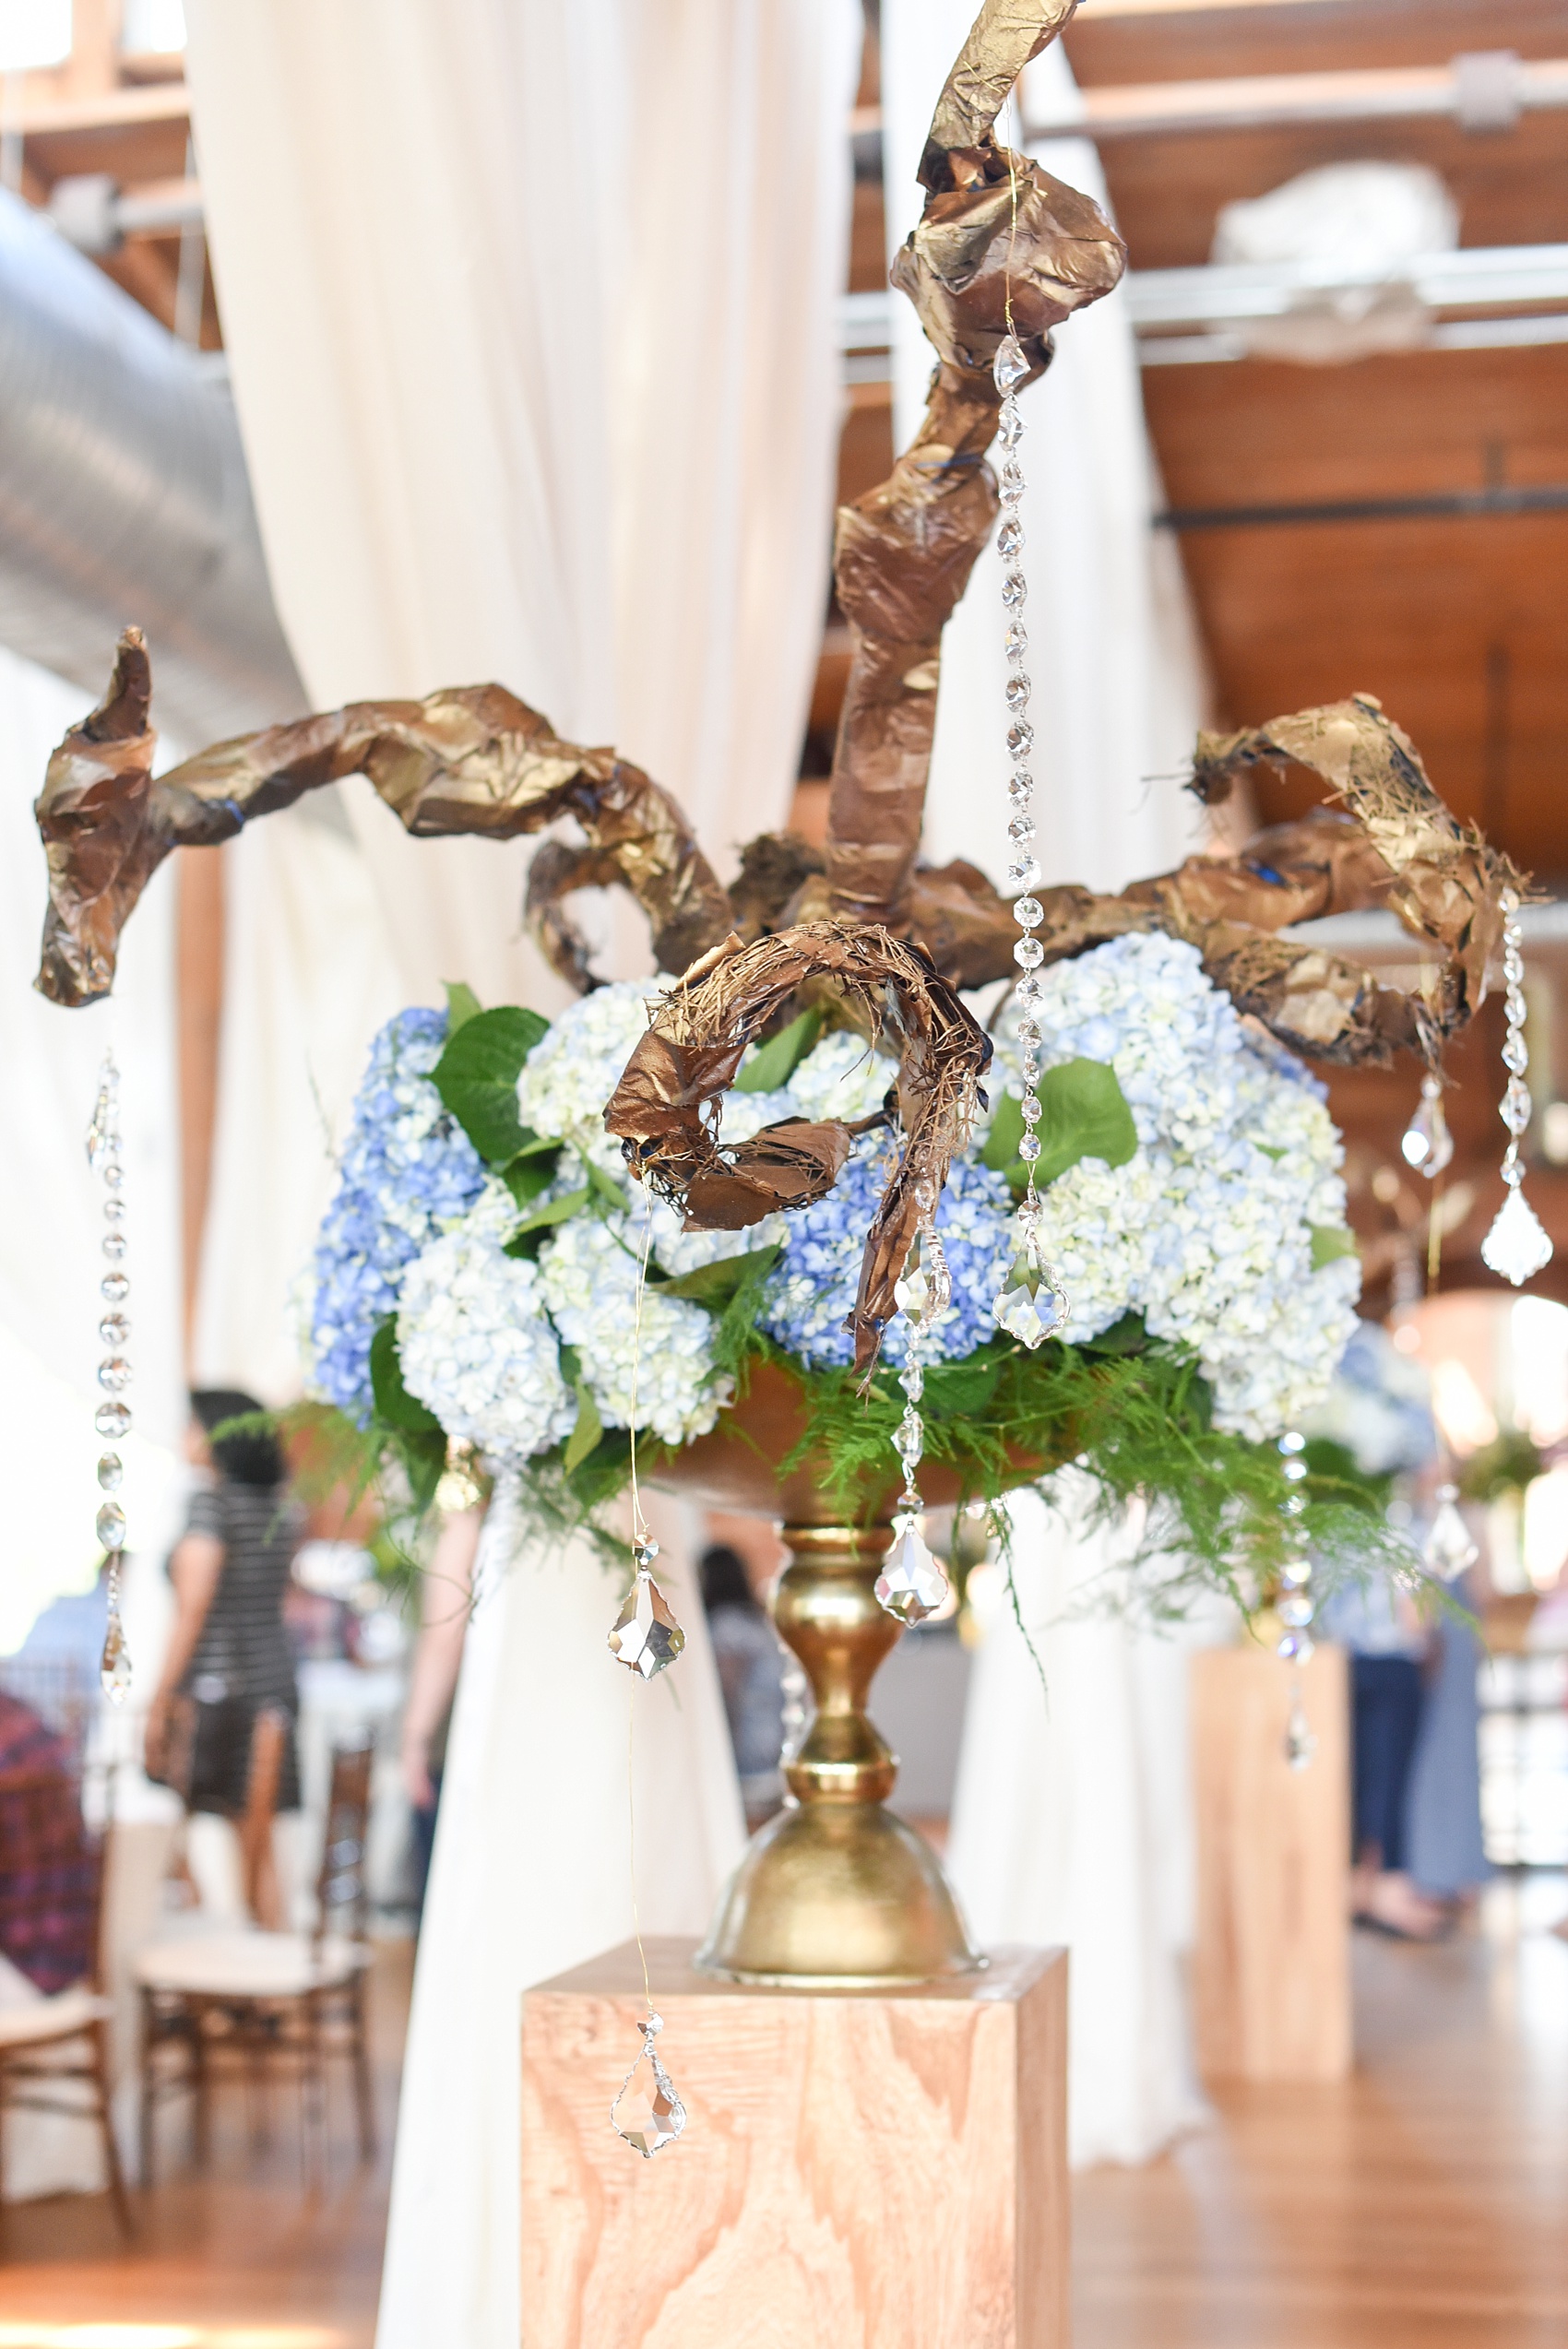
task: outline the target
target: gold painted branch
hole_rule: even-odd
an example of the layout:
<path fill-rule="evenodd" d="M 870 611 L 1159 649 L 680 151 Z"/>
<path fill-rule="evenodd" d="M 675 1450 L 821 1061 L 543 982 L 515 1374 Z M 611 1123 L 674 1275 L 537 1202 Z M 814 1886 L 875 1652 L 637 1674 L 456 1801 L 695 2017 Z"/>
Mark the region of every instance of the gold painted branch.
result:
<path fill-rule="evenodd" d="M 538 832 L 562 816 L 575 816 L 587 836 L 599 876 L 612 872 L 648 913 L 660 967 L 679 971 L 728 930 L 730 904 L 675 801 L 657 783 L 610 750 L 586 749 L 557 740 L 545 718 L 498 684 L 444 690 L 421 701 L 360 703 L 217 745 L 154 779 L 148 657 L 139 630 L 123 635 L 106 698 L 53 753 L 36 815 L 47 851 L 50 894 L 38 988 L 59 1002 L 77 1005 L 110 992 L 121 931 L 152 873 L 176 845 L 212 845 L 235 836 L 245 825 L 338 779 L 361 773 L 415 836 L 472 835 L 501 840 Z"/>

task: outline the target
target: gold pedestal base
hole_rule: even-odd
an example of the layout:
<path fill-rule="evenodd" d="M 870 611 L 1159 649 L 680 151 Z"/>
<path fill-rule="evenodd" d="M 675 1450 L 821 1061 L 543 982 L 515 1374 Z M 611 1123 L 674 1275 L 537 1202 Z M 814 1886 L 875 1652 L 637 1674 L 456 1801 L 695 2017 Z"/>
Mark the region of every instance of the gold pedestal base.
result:
<path fill-rule="evenodd" d="M 917 1833 L 880 1804 L 826 1800 L 787 1807 L 757 1833 L 730 1882 L 707 1940 L 693 1962 L 699 1970 L 742 1982 L 800 1987 L 885 1987 L 973 1971 L 979 1964 L 935 1855 Z"/>

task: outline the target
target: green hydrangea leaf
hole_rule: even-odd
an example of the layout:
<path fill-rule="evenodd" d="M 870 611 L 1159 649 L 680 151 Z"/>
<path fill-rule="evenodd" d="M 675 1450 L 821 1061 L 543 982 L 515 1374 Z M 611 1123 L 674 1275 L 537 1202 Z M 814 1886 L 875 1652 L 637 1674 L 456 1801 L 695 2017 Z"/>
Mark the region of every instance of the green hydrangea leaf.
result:
<path fill-rule="evenodd" d="M 520 1153 L 504 1170 L 504 1180 L 519 1207 L 526 1207 L 547 1187 L 554 1176 L 563 1145 L 552 1144 Z"/>
<path fill-rule="evenodd" d="M 1314 1270 L 1323 1268 L 1333 1262 L 1358 1254 L 1357 1244 L 1353 1233 L 1344 1226 L 1310 1226 L 1312 1263 Z"/>
<path fill-rule="evenodd" d="M 734 1089 L 749 1093 L 771 1091 L 784 1086 L 795 1069 L 818 1040 L 822 1027 L 822 1012 L 810 1008 L 763 1045 L 755 1047 L 735 1079 Z"/>
<path fill-rule="evenodd" d="M 549 1031 L 549 1023 L 539 1014 L 521 1006 L 505 1006 L 469 1015 L 448 1038 L 432 1077 L 445 1108 L 460 1123 L 481 1157 L 492 1166 L 505 1167 L 539 1138 L 520 1122 L 517 1097 L 517 1077 L 529 1053 Z"/>
<path fill-rule="evenodd" d="M 515 1259 L 530 1260 L 536 1257 L 551 1228 L 570 1218 L 588 1204 L 590 1193 L 586 1185 L 547 1203 L 524 1218 L 505 1246 L 503 1252 Z"/>
<path fill-rule="evenodd" d="M 693 1300 L 717 1312 L 727 1307 L 752 1275 L 759 1270 L 763 1278 L 771 1271 L 782 1250 L 778 1243 L 760 1250 L 755 1250 L 695 1268 L 684 1275 L 654 1280 L 651 1265 L 649 1286 L 660 1295 Z"/>
<path fill-rule="evenodd" d="M 580 1378 L 575 1382 L 578 1406 L 576 1420 L 564 1453 L 564 1466 L 568 1475 L 576 1470 L 600 1442 L 603 1430 L 597 1405 L 586 1382 Z"/>
<path fill-rule="evenodd" d="M 1035 1168 L 1037 1188 L 1043 1189 L 1085 1157 L 1097 1157 L 1114 1169 L 1128 1162 L 1136 1151 L 1138 1134 L 1112 1066 L 1077 1057 L 1044 1073 L 1035 1088 L 1042 1109 L 1037 1132 L 1042 1149 Z M 1008 1093 L 999 1101 L 982 1155 L 984 1164 L 1004 1174 L 1015 1190 L 1023 1190 L 1028 1172 L 1017 1153 L 1023 1132 L 1022 1104 Z"/>
<path fill-rule="evenodd" d="M 378 1323 L 370 1342 L 369 1361 L 374 1406 L 378 1417 L 394 1429 L 405 1433 L 428 1433 L 441 1430 L 438 1418 L 405 1388 L 398 1349 L 396 1316 L 388 1315 Z"/>
<path fill-rule="evenodd" d="M 483 1008 L 473 990 L 464 982 L 447 981 L 444 983 L 447 1010 L 447 1041 L 469 1021 L 481 1014 Z"/>

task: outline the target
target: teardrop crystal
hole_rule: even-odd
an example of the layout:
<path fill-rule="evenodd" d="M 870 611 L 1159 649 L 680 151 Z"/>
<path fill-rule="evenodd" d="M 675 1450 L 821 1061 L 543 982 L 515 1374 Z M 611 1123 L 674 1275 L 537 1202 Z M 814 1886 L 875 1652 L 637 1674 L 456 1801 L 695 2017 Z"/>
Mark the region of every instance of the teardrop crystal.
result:
<path fill-rule="evenodd" d="M 1517 1287 L 1545 1267 L 1553 1255 L 1553 1244 L 1521 1190 L 1514 1188 L 1509 1194 L 1482 1241 L 1480 1252 L 1489 1268 Z"/>
<path fill-rule="evenodd" d="M 685 1643 L 684 1634 L 651 1574 L 645 1570 L 639 1572 L 607 1638 L 612 1654 L 630 1669 L 649 1680 L 677 1659 Z"/>
<path fill-rule="evenodd" d="M 1069 1316 L 1068 1301 L 1050 1266 L 1043 1263 L 1036 1248 L 1027 1242 L 1015 1257 L 992 1308 L 997 1325 L 1032 1350 L 1051 1336 L 1059 1335 Z"/>
<path fill-rule="evenodd" d="M 1443 1110 L 1441 1087 L 1431 1077 L 1423 1082 L 1421 1100 L 1401 1141 L 1401 1153 L 1409 1165 L 1431 1180 L 1445 1169 L 1453 1158 L 1454 1146 Z"/>
<path fill-rule="evenodd" d="M 1423 1561 L 1430 1572 L 1443 1582 L 1453 1582 L 1469 1567 L 1479 1556 L 1479 1548 L 1457 1506 L 1457 1488 L 1450 1484 L 1440 1487 L 1437 1498 L 1439 1505 L 1421 1553 Z"/>
<path fill-rule="evenodd" d="M 106 1501 L 97 1512 L 96 1529 L 98 1538 L 106 1549 L 116 1550 L 123 1547 L 126 1531 L 126 1521 L 124 1511 L 117 1502 Z"/>
<path fill-rule="evenodd" d="M 885 1610 L 907 1625 L 926 1619 L 941 1608 L 948 1596 L 947 1579 L 919 1532 L 917 1520 L 904 1515 L 896 1520 L 896 1536 L 874 1586 L 875 1596 Z"/>
<path fill-rule="evenodd" d="M 130 1656 L 119 1614 L 116 1610 L 111 1612 L 101 1658 L 101 1684 L 106 1697 L 116 1706 L 123 1703 L 132 1686 L 132 1668 Z"/>
<path fill-rule="evenodd" d="M 677 2139 L 685 2126 L 686 2112 L 671 2079 L 653 2049 L 650 2035 L 612 2106 L 612 2123 L 617 2133 L 645 2158 L 649 2158 Z"/>

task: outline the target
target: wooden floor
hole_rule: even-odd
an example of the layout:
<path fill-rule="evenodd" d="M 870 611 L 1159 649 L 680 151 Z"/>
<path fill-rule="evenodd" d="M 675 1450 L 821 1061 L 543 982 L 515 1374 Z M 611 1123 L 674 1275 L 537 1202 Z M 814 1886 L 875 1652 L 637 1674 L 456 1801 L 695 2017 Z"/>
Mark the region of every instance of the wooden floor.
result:
<path fill-rule="evenodd" d="M 1144 2170 L 1097 2169 L 1077 2180 L 1075 2203 L 1076 2349 L 1538 2349 L 1568 2344 L 1568 1944 L 1543 1928 L 1565 1908 L 1561 1880 L 1535 1880 L 1523 1892 L 1506 1883 L 1489 1893 L 1485 1927 L 1439 1948 L 1413 1948 L 1358 1935 L 1355 1956 L 1358 2070 L 1343 2086 L 1229 2091 L 1218 2100 L 1218 2122 Z"/>
<path fill-rule="evenodd" d="M 324 2183 L 315 2193 L 304 2189 L 297 2092 L 286 2085 L 275 2090 L 267 2145 L 258 2153 L 249 2142 L 241 2096 L 220 2098 L 211 2164 L 203 2177 L 189 2168 L 177 2108 L 162 2116 L 161 2182 L 153 2195 L 137 2197 L 139 2239 L 127 2252 L 103 2201 L 65 2198 L 6 2207 L 0 2250 L 0 2349 L 371 2349 L 380 2278 L 397 2094 L 411 1976 L 411 1942 L 380 1943 L 372 1981 L 371 2026 L 378 2090 L 380 2148 L 377 2162 L 361 2169 L 353 2150 L 351 2109 L 342 2077 L 331 2081 L 331 2144 Z"/>
<path fill-rule="evenodd" d="M 1140 2170 L 1099 2169 L 1075 2186 L 1076 2349 L 1564 2349 L 1568 2342 L 1568 1944 L 1544 1929 L 1568 1904 L 1562 1879 L 1535 1879 L 1524 1892 L 1505 1883 L 1490 1894 L 1485 1927 L 1434 1951 L 1357 1940 L 1358 2070 L 1342 2087 L 1228 2092 L 1214 2119 L 1165 2159 Z M 324 2191 L 303 2191 L 297 2122 L 285 2096 L 269 2153 L 253 2157 L 233 2114 L 205 2179 L 180 2169 L 144 2205 L 142 2241 L 127 2255 L 100 2203 L 69 2200 L 9 2209 L 0 2273 L 0 2349 L 371 2349 L 389 2162 L 358 2171 L 349 2151 L 347 2106 L 339 2108 L 334 2163 Z M 378 2064 L 388 2143 L 409 1976 L 407 1949 L 384 1949 L 375 1976 Z"/>

